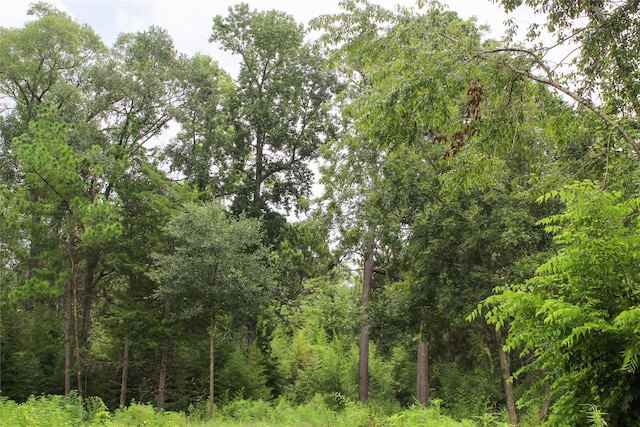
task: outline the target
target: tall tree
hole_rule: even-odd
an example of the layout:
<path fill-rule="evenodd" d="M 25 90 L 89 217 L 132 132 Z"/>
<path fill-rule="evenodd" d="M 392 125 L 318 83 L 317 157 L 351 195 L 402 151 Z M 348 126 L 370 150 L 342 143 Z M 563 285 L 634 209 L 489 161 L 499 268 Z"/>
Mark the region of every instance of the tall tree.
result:
<path fill-rule="evenodd" d="M 348 196 L 335 206 L 343 211 L 354 206 L 364 206 L 359 215 L 377 220 L 377 237 L 381 247 L 392 249 L 400 260 L 403 283 L 385 295 L 392 298 L 409 296 L 400 303 L 390 302 L 373 305 L 384 314 L 375 317 L 375 325 L 384 328 L 394 322 L 417 337 L 421 357 L 426 356 L 426 340 L 441 336 L 443 328 L 466 330 L 464 316 L 496 285 L 510 275 L 519 258 L 543 249 L 545 240 L 534 227 L 536 209 L 532 199 L 535 189 L 547 182 L 531 180 L 531 176 L 557 176 L 546 171 L 556 149 L 565 149 L 552 134 L 548 140 L 536 133 L 547 117 L 537 104 L 544 104 L 549 114 L 565 114 L 566 107 L 542 88 L 526 82 L 499 67 L 499 62 L 485 63 L 471 60 L 483 46 L 480 29 L 471 21 L 465 21 L 435 5 L 420 15 L 400 8 L 395 16 L 364 2 L 348 2 L 354 12 L 334 17 L 322 17 L 318 23 L 332 29 L 325 36 L 329 43 L 341 43 L 335 55 L 353 80 L 361 85 L 343 110 L 353 133 L 357 132 L 359 139 L 345 135 L 341 146 L 332 150 L 337 160 L 328 167 L 327 182 L 330 191 Z M 507 367 L 504 363 L 504 387 L 511 423 L 517 422 Z M 375 192 L 365 187 L 355 188 L 367 167 L 375 177 Z M 427 378 L 423 373 L 418 394 L 424 398 Z M 496 335 L 492 348 L 503 348 Z M 537 119 L 527 120 L 519 108 Z M 401 309 L 392 314 L 394 306 L 406 308 L 411 314 Z M 495 108 L 484 107 L 484 99 Z M 366 158 L 368 148 L 375 154 Z"/>
<path fill-rule="evenodd" d="M 228 17 L 218 16 L 214 18 L 211 42 L 218 42 L 224 49 L 240 56 L 241 62 L 237 85 L 236 126 L 237 140 L 233 155 L 233 170 L 240 175 L 238 182 L 232 182 L 234 212 L 245 212 L 256 217 L 277 209 L 300 208 L 299 201 L 309 195 L 312 177 L 309 161 L 319 156 L 318 148 L 332 136 L 333 128 L 327 103 L 336 91 L 335 78 L 327 70 L 324 60 L 309 44 L 304 42 L 305 30 L 291 16 L 275 11 L 260 12 L 250 10 L 246 3 L 230 7 Z"/>
<path fill-rule="evenodd" d="M 163 323 L 166 306 L 151 298 L 157 284 L 145 274 L 152 261 L 150 253 L 164 251 L 170 243 L 162 231 L 174 210 L 186 200 L 193 200 L 194 196 L 188 187 L 171 183 L 164 173 L 151 164 L 136 164 L 119 182 L 117 189 L 121 211 L 122 234 L 107 258 L 106 264 L 113 269 L 112 275 L 118 277 L 105 287 L 105 292 L 108 296 L 97 301 L 95 315 L 99 320 L 104 339 L 114 350 L 110 357 L 101 357 L 104 352 L 93 357 L 101 363 L 93 363 L 94 369 L 88 373 L 88 385 L 101 391 L 103 385 L 114 381 L 111 369 L 102 368 L 105 364 L 112 363 L 121 356 L 122 374 L 120 378 L 120 406 L 125 406 L 131 397 L 138 401 L 143 393 L 151 392 L 152 383 L 142 381 L 137 371 L 145 377 L 160 376 L 154 368 L 159 366 L 162 371 L 166 343 L 171 335 L 170 325 Z M 161 387 L 157 387 L 157 405 L 162 409 Z M 138 366 L 136 370 L 128 369 L 129 366 Z"/>
<path fill-rule="evenodd" d="M 10 144 L 13 138 L 19 136 L 28 129 L 28 123 L 39 115 L 39 106 L 46 101 L 50 102 L 65 114 L 65 119 L 71 120 L 79 112 L 72 107 L 73 101 L 77 101 L 83 97 L 82 93 L 90 84 L 88 73 L 107 50 L 96 33 L 88 26 L 79 24 L 71 19 L 68 15 L 43 2 L 37 2 L 29 9 L 28 14 L 38 18 L 25 24 L 23 28 L 13 29 L 0 28 L 0 92 L 15 102 L 14 108 L 7 115 L 3 114 L 8 124 L 18 119 L 19 123 L 8 135 L 9 128 L 3 128 L 3 139 L 5 144 Z"/>
<path fill-rule="evenodd" d="M 27 212 L 38 212 L 38 217 L 43 218 L 59 237 L 61 247 L 51 247 L 52 251 L 47 254 L 48 258 L 57 262 L 49 261 L 44 269 L 45 277 L 31 277 L 19 291 L 24 294 L 26 288 L 41 292 L 50 289 L 55 292 L 58 282 L 65 282 L 66 323 L 65 328 L 65 395 L 71 390 L 70 378 L 72 347 L 75 347 L 77 382 L 78 392 L 82 394 L 81 362 L 79 334 L 78 303 L 78 268 L 82 254 L 117 238 L 121 231 L 115 206 L 104 198 L 90 198 L 83 189 L 87 184 L 82 172 L 84 167 L 92 169 L 98 167 L 88 158 L 79 158 L 68 144 L 66 126 L 55 120 L 55 110 L 49 109 L 42 118 L 30 124 L 30 131 L 15 141 L 15 154 L 29 191 L 23 193 L 22 205 Z M 71 329 L 73 329 L 76 345 L 72 346 Z"/>
<path fill-rule="evenodd" d="M 60 210 L 45 209 L 51 202 L 50 194 L 43 193 L 28 174 L 48 166 L 39 160 L 59 156 L 65 161 L 60 173 L 75 174 L 64 192 L 59 189 L 60 199 L 107 208 L 119 198 L 117 188 L 126 176 L 148 161 L 145 143 L 160 133 L 171 117 L 171 109 L 179 100 L 182 90 L 176 83 L 176 53 L 166 32 L 155 27 L 144 33 L 121 35 L 114 49 L 109 52 L 90 28 L 78 24 L 65 14 L 40 2 L 31 9 L 38 19 L 28 23 L 21 29 L 2 30 L 0 41 L 0 91 L 15 103 L 15 108 L 3 113 L 0 129 L 3 146 L 3 178 L 16 195 L 30 194 L 31 218 L 28 223 L 23 219 L 21 227 L 27 237 L 30 254 L 28 269 L 33 280 L 42 279 L 41 271 L 52 269 L 43 262 L 54 253 L 61 258 L 65 252 L 73 251 L 74 263 L 74 328 L 81 353 L 88 350 L 92 318 L 91 314 L 99 286 L 114 278 L 112 265 L 108 265 L 109 253 L 117 249 L 112 240 L 78 246 L 69 244 L 65 250 L 57 245 L 62 228 L 48 226 L 61 219 Z M 53 104 L 57 109 L 48 111 L 47 123 L 65 122 L 66 126 L 55 137 L 39 136 L 32 129 L 22 141 L 20 151 L 14 144 L 15 137 L 28 131 L 31 122 L 37 120 L 44 103 Z M 79 209 L 67 209 L 68 217 L 74 216 L 75 238 L 80 239 L 82 229 L 91 225 Z M 34 138 L 55 141 L 57 145 L 41 155 L 36 144 L 30 143 Z M 47 197 L 40 210 L 39 197 Z M 67 235 L 63 240 L 71 242 L 72 236 Z M 63 184 L 54 181 L 52 188 Z M 41 170 L 43 180 L 48 178 Z"/>
<path fill-rule="evenodd" d="M 391 12 L 364 1 L 343 2 L 344 14 L 320 17 L 315 24 L 326 31 L 323 40 L 336 49 L 332 52 L 336 65 L 350 84 L 341 105 L 345 125 L 342 140 L 328 151 L 329 163 L 325 171 L 325 182 L 346 242 L 359 243 L 364 262 L 363 305 L 368 303 L 374 269 L 373 253 L 376 247 L 400 251 L 410 214 L 397 203 L 406 194 L 408 200 L 415 196 L 411 209 L 418 209 L 425 197 L 413 188 L 392 189 L 394 184 L 410 185 L 416 181 L 408 177 L 409 183 L 399 182 L 396 175 L 417 173 L 425 168 L 419 160 L 417 169 L 398 160 L 418 149 L 427 152 L 426 141 L 455 127 L 457 123 L 450 117 L 462 117 L 460 110 L 464 103 L 464 91 L 470 83 L 469 72 L 455 52 L 479 41 L 479 34 L 473 24 L 460 21 L 454 14 L 432 9 L 421 16 L 406 8 Z M 365 315 L 361 337 L 361 399 L 365 400 L 366 319 Z M 432 157 L 426 165 L 438 162 L 437 157 Z"/>
<path fill-rule="evenodd" d="M 184 175 L 188 182 L 198 190 L 203 198 L 218 197 L 229 197 L 234 191 L 238 173 L 234 168 L 234 160 L 237 155 L 237 150 L 244 148 L 235 146 L 236 135 L 231 118 L 231 104 L 236 94 L 235 86 L 230 76 L 220 68 L 218 64 L 209 57 L 198 54 L 191 58 L 181 58 L 183 74 L 181 82 L 184 87 L 184 100 L 179 107 L 175 109 L 175 117 L 181 128 L 176 137 L 166 148 L 166 153 L 170 159 L 170 169 Z"/>
<path fill-rule="evenodd" d="M 0 92 L 14 103 L 13 108 L 3 111 L 0 120 L 0 130 L 2 181 L 9 189 L 21 185 L 12 145 L 13 140 L 28 131 L 30 123 L 38 118 L 43 104 L 49 102 L 56 107 L 60 116 L 69 123 L 82 123 L 84 118 L 77 108 L 77 101 L 82 100 L 90 84 L 88 76 L 107 49 L 92 29 L 72 21 L 68 15 L 40 1 L 30 8 L 28 14 L 38 18 L 17 29 L 0 29 Z M 45 238 L 37 216 L 34 216 L 30 233 L 30 255 L 29 266 L 30 272 L 38 267 L 37 259 L 45 244 Z"/>
<path fill-rule="evenodd" d="M 183 90 L 178 84 L 178 59 L 172 40 L 165 30 L 152 26 L 146 31 L 120 35 L 109 55 L 90 73 L 95 95 L 84 107 L 88 111 L 87 116 L 97 129 L 91 133 L 79 133 L 78 139 L 83 142 L 94 136 L 103 149 L 99 159 L 102 164 L 103 178 L 92 181 L 91 192 L 106 199 L 118 198 L 118 185 L 128 183 L 127 176 L 150 162 L 154 149 L 149 146 L 151 141 L 160 135 L 172 117 L 172 111 L 183 99 Z M 91 253 L 84 262 L 83 279 L 81 343 L 86 345 L 91 325 L 91 312 L 94 305 L 98 286 L 113 268 L 105 263 L 106 249 L 113 250 L 117 248 L 101 248 L 104 250 Z"/>
<path fill-rule="evenodd" d="M 361 300 L 362 318 L 360 323 L 358 393 L 359 401 L 366 402 L 369 398 L 369 333 L 368 306 L 370 301 L 375 265 L 375 253 L 377 245 L 376 231 L 379 224 L 370 209 L 372 196 L 375 192 L 380 170 L 386 151 L 377 138 L 366 128 L 367 118 L 363 113 L 366 103 L 363 95 L 371 90 L 370 78 L 375 64 L 384 62 L 386 53 L 380 47 L 384 36 L 383 23 L 390 21 L 392 14 L 384 9 L 365 2 L 349 2 L 341 4 L 345 11 L 337 15 L 319 17 L 312 24 L 313 28 L 325 31 L 320 40 L 330 49 L 332 64 L 344 82 L 349 82 L 338 100 L 342 116 L 342 127 L 337 140 L 324 150 L 326 163 L 322 168 L 322 180 L 326 190 L 325 198 L 328 202 L 326 212 L 332 219 L 333 224 L 340 234 L 343 257 L 350 259 L 349 253 L 354 253 L 363 264 Z"/>
<path fill-rule="evenodd" d="M 264 301 L 265 293 L 270 287 L 272 276 L 268 266 L 268 251 L 261 245 L 260 222 L 252 219 L 230 219 L 222 206 L 217 201 L 201 205 L 188 204 L 167 224 L 166 231 L 174 241 L 171 253 L 155 253 L 155 268 L 149 275 L 160 283 L 154 296 L 169 305 L 172 315 L 179 319 L 186 320 L 207 319 L 210 349 L 209 382 L 209 415 L 213 417 L 214 403 L 214 360 L 216 318 L 223 313 L 241 316 L 258 307 Z M 251 307 L 247 307 L 247 301 L 252 301 Z"/>

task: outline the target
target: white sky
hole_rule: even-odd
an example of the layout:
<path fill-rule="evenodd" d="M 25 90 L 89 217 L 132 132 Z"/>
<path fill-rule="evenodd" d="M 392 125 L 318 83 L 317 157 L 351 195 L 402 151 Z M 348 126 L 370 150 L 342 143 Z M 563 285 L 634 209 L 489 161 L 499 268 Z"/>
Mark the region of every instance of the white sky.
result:
<path fill-rule="evenodd" d="M 80 23 L 90 25 L 102 38 L 106 45 L 111 46 L 119 33 L 143 31 L 153 24 L 168 30 L 178 51 L 191 55 L 198 52 L 212 56 L 222 67 L 233 75 L 237 74 L 237 60 L 208 42 L 211 32 L 212 18 L 217 15 L 227 16 L 229 6 L 242 2 L 240 0 L 48 0 L 49 3 L 66 12 Z M 244 0 L 252 9 L 267 10 L 276 9 L 293 15 L 298 22 L 306 24 L 311 19 L 320 15 L 340 12 L 339 0 Z M 499 39 L 503 32 L 503 22 L 512 15 L 507 15 L 495 4 L 490 0 L 446 0 L 442 2 L 465 19 L 476 16 L 479 24 L 488 24 L 493 28 L 492 36 Z M 0 0 L 0 27 L 11 28 L 21 27 L 28 17 L 26 13 L 33 0 Z M 535 18 L 529 9 L 519 9 L 513 14 L 521 29 L 525 29 Z M 411 7 L 416 5 L 416 0 L 372 0 L 388 9 L 392 9 L 398 4 Z"/>

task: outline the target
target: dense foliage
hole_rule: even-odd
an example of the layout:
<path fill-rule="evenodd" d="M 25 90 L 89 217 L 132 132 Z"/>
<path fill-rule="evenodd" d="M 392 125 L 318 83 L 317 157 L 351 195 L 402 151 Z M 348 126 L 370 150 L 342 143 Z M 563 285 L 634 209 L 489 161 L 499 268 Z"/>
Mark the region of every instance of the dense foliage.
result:
<path fill-rule="evenodd" d="M 230 7 L 228 16 L 213 16 L 211 40 L 240 58 L 240 73 L 233 79 L 211 56 L 179 54 L 166 30 L 154 26 L 140 33 L 121 34 L 113 46 L 105 46 L 96 33 L 48 4 L 36 3 L 29 12 L 34 17 L 21 28 L 0 28 L 0 150 L 0 425 L 343 425 L 347 426 L 476 425 L 637 425 L 640 421 L 640 323 L 639 246 L 638 1 L 499 0 L 508 12 L 523 3 L 548 16 L 548 27 L 531 27 L 526 39 L 488 40 L 483 28 L 434 2 L 390 11 L 364 0 L 344 0 L 340 14 L 321 16 L 309 23 L 318 39 L 310 42 L 306 28 L 284 12 L 251 10 L 245 3 Z M 549 63 L 541 31 L 549 31 L 557 46 L 572 42 L 575 52 L 567 69 Z M 180 128 L 174 136 L 166 132 L 172 122 Z"/>

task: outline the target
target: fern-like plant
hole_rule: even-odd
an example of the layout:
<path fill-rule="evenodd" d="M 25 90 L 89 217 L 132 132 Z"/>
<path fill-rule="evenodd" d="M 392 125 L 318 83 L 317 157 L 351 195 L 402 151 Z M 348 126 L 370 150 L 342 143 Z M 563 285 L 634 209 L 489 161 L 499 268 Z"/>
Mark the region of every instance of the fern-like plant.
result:
<path fill-rule="evenodd" d="M 516 376 L 527 370 L 542 378 L 520 401 L 521 406 L 532 402 L 536 399 L 552 398 L 549 425 L 595 425 L 624 426 L 640 419 L 640 378 L 637 371 L 640 348 L 640 233 L 638 226 L 640 201 L 636 198 L 625 197 L 622 193 L 604 192 L 593 182 L 579 182 L 541 198 L 539 202 L 558 197 L 566 206 L 564 212 L 539 221 L 553 237 L 555 242 L 554 254 L 538 268 L 536 275 L 523 283 L 500 287 L 480 305 L 471 318 L 484 313 L 488 322 L 498 327 L 511 326 L 505 347 L 511 351 L 517 351 L 526 363 Z M 550 395 L 545 396 L 543 390 L 550 384 Z"/>

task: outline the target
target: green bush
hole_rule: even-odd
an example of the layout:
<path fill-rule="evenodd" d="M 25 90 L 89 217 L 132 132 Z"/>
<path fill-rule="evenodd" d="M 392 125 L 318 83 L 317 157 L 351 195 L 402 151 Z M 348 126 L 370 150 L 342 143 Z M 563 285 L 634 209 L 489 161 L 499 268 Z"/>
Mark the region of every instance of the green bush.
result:
<path fill-rule="evenodd" d="M 440 408 L 439 401 L 435 400 L 433 406 L 429 408 L 419 407 L 413 407 L 388 417 L 378 427 L 415 427 L 419 426 L 440 427 L 471 427 L 475 425 L 472 421 L 466 420 L 458 422 L 449 417 L 442 414 Z"/>
<path fill-rule="evenodd" d="M 272 418 L 273 408 L 269 403 L 261 400 L 252 401 L 241 399 L 232 402 L 223 408 L 223 413 L 226 417 L 243 422 L 262 420 L 268 420 Z"/>
<path fill-rule="evenodd" d="M 448 415 L 457 419 L 471 418 L 479 416 L 482 414 L 495 412 L 495 408 L 491 407 L 489 402 L 495 402 L 496 396 L 492 396 L 492 390 L 483 381 L 480 375 L 467 373 L 450 363 L 434 365 L 432 378 L 437 378 L 436 396 L 443 401 L 443 408 Z"/>
<path fill-rule="evenodd" d="M 92 427 L 96 427 L 107 426 L 111 416 L 106 406 L 100 397 L 94 396 L 85 398 L 84 403 L 86 411 L 86 419 L 90 421 Z"/>
<path fill-rule="evenodd" d="M 235 398 L 248 399 L 268 399 L 271 395 L 269 388 L 265 384 L 266 380 L 263 373 L 263 369 L 260 363 L 260 353 L 254 345 L 249 355 L 244 344 L 234 348 L 230 354 L 225 357 L 225 364 L 216 372 L 216 390 L 222 390 L 225 395 Z M 221 400 L 216 397 L 216 401 Z"/>
<path fill-rule="evenodd" d="M 189 425 L 188 421 L 185 415 L 173 412 L 164 412 L 156 413 L 155 409 L 152 405 L 148 404 L 132 403 L 129 407 L 116 411 L 113 417 L 111 417 L 111 425 L 115 427 L 135 426 L 146 427 L 172 427 L 185 426 Z"/>
<path fill-rule="evenodd" d="M 6 426 L 19 425 L 16 416 L 18 412 L 18 404 L 12 401 L 5 397 L 0 397 L 0 426 Z"/>
<path fill-rule="evenodd" d="M 29 397 L 26 402 L 18 405 L 11 401 L 4 399 L 0 401 L 0 425 L 10 427 L 8 426 L 25 427 L 31 426 L 46 427 L 69 427 L 82 425 L 85 417 L 85 411 L 82 404 L 82 400 L 75 394 L 71 394 L 66 396 Z"/>

